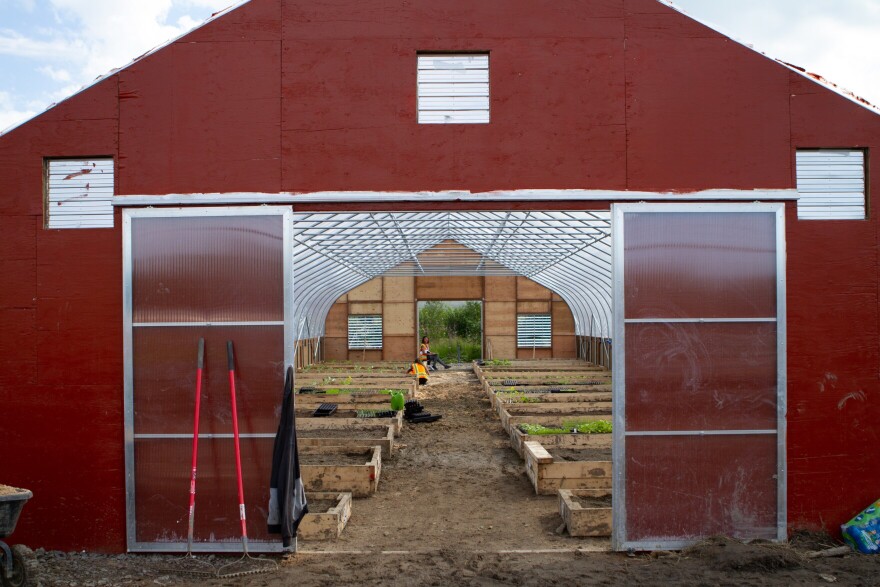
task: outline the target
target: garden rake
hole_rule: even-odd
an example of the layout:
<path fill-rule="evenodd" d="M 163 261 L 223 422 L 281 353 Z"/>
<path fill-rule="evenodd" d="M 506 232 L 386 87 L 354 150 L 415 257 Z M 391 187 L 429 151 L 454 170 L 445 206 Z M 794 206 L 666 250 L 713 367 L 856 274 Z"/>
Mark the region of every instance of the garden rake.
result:
<path fill-rule="evenodd" d="M 193 554 L 192 549 L 194 530 L 194 515 L 196 488 L 198 443 L 200 412 L 201 389 L 203 376 L 205 343 L 204 338 L 199 338 L 198 345 L 193 434 L 188 516 L 187 551 L 183 558 L 173 561 L 167 571 L 177 574 L 183 574 L 203 576 L 213 576 L 217 573 L 215 568 L 208 560 L 200 560 Z"/>
<path fill-rule="evenodd" d="M 271 572 L 278 569 L 278 564 L 272 559 L 258 559 L 250 556 L 248 549 L 248 542 L 240 449 L 240 445 L 235 387 L 235 375 L 233 341 L 227 341 L 227 353 L 231 402 L 233 427 L 233 433 L 237 480 L 239 512 L 243 553 L 241 558 L 218 568 L 216 574 L 223 578 Z"/>

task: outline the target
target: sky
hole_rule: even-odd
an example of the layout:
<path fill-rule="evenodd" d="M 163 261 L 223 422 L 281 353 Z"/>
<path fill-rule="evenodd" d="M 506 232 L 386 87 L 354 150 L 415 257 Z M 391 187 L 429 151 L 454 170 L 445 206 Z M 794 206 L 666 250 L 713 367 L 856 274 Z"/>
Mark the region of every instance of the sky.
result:
<path fill-rule="evenodd" d="M 186 32 L 237 0 L 0 0 L 0 131 L 23 122 L 115 68 L 122 67 L 138 56 Z M 808 69 L 876 104 L 880 104 L 880 0 L 674 0 L 675 4 L 691 15 L 716 29 L 769 55 Z"/>

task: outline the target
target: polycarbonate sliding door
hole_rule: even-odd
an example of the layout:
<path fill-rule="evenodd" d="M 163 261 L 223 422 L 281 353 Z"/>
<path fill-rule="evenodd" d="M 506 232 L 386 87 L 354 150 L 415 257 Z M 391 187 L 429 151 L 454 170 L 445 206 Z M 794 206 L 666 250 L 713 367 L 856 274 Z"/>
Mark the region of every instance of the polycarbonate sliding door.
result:
<path fill-rule="evenodd" d="M 206 551 L 240 550 L 241 546 L 226 347 L 226 340 L 234 341 L 237 402 L 249 536 L 255 551 L 279 550 L 280 540 L 270 542 L 265 529 L 273 440 L 278 423 L 285 366 L 292 362 L 290 345 L 284 343 L 291 338 L 291 211 L 284 207 L 240 207 L 232 208 L 161 208 L 124 211 L 125 378 L 127 525 L 128 548 L 132 551 L 172 551 L 186 548 L 198 339 L 205 338 L 205 363 L 201 397 L 194 549 Z"/>
<path fill-rule="evenodd" d="M 784 206 L 780 204 L 620 204 L 613 207 L 615 329 L 614 334 L 614 470 L 613 543 L 615 550 L 680 548 L 708 536 L 722 534 L 744 539 L 786 540 L 785 461 L 785 291 Z"/>

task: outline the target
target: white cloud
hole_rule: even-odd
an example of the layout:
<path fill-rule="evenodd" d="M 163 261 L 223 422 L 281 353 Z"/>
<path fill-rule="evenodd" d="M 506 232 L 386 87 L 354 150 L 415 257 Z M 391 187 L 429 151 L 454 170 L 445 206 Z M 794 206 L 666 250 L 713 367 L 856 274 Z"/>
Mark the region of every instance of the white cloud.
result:
<path fill-rule="evenodd" d="M 39 71 L 54 81 L 61 82 L 68 82 L 72 80 L 70 72 L 65 69 L 57 69 L 49 65 L 39 68 Z"/>
<path fill-rule="evenodd" d="M 198 7 L 206 7 L 216 11 L 214 12 L 221 10 L 238 3 L 236 0 L 176 0 L 175 4 L 185 7 L 189 6 Z"/>
<path fill-rule="evenodd" d="M 35 115 L 37 111 L 31 110 L 24 110 L 18 109 L 12 97 L 8 92 L 0 91 L 0 133 L 12 126 Z"/>
<path fill-rule="evenodd" d="M 83 43 L 71 42 L 60 36 L 48 40 L 44 40 L 26 37 L 14 31 L 5 29 L 0 31 L 0 54 L 5 54 L 20 57 L 43 60 L 75 59 L 76 52 L 84 48 Z"/>
<path fill-rule="evenodd" d="M 31 0 L 14 0 L 24 9 L 44 10 L 42 23 L 25 32 L 21 30 L 0 29 L 0 54 L 36 62 L 32 70 L 53 80 L 59 86 L 43 92 L 42 100 L 35 100 L 34 94 L 24 98 L 29 102 L 42 102 L 38 111 L 67 97 L 99 77 L 128 64 L 134 59 L 198 26 L 209 16 L 208 10 L 215 12 L 229 6 L 231 0 L 48 0 L 49 7 L 42 7 Z M 15 107 L 8 92 L 0 104 L 0 128 L 33 115 L 32 108 Z M 17 87 L 27 83 L 18 75 Z M 169 14 L 175 12 L 174 22 L 168 22 Z"/>
<path fill-rule="evenodd" d="M 813 16 L 796 22 L 789 34 L 768 40 L 767 53 L 791 61 L 855 93 L 863 96 L 876 104 L 880 103 L 880 77 L 866 73 L 880 71 L 880 48 L 877 41 L 877 23 L 844 22 L 832 16 Z"/>
<path fill-rule="evenodd" d="M 36 6 L 36 0 L 16 0 L 15 3 L 26 11 L 32 13 Z"/>
<path fill-rule="evenodd" d="M 876 0 L 835 0 L 833 6 L 826 0 L 719 0 L 711 2 L 704 0 L 674 0 L 675 4 L 694 17 L 774 58 L 789 62 L 818 74 L 876 104 L 880 103 L 880 58 L 880 3 Z"/>

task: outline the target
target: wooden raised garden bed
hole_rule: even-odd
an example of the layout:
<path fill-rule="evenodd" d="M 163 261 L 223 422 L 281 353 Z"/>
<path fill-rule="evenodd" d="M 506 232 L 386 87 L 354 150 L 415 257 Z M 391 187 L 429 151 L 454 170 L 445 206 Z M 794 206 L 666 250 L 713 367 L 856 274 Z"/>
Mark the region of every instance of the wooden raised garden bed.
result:
<path fill-rule="evenodd" d="M 551 447 L 569 448 L 574 447 L 610 448 L 612 443 L 612 433 L 585 434 L 579 433 L 571 433 L 532 435 L 525 433 L 516 426 L 512 426 L 508 431 L 512 448 L 524 459 L 524 442 L 529 441 L 537 441 L 546 448 Z"/>
<path fill-rule="evenodd" d="M 602 489 L 610 491 L 612 480 L 611 448 L 565 447 L 551 446 L 548 451 L 539 441 L 525 441 L 524 446 L 524 455 L 526 463 L 526 472 L 534 487 L 537 495 L 553 495 L 560 489 Z"/>
<path fill-rule="evenodd" d="M 571 537 L 605 537 L 611 535 L 612 525 L 612 509 L 611 494 L 609 490 L 562 489 L 558 491 L 559 499 L 559 512 Z"/>
<path fill-rule="evenodd" d="M 381 404 L 390 405 L 391 393 L 380 393 L 378 387 L 374 390 L 366 391 L 356 391 L 349 393 L 344 392 L 340 393 L 326 393 L 319 389 L 314 393 L 298 393 L 295 398 L 297 407 L 304 406 L 314 406 L 324 403 L 336 403 L 341 406 L 351 404 Z M 404 395 L 405 400 L 414 399 L 414 394 L 410 385 L 405 389 L 400 389 L 394 388 L 393 391 L 398 391 Z"/>
<path fill-rule="evenodd" d="M 384 426 L 378 426 L 355 428 L 329 428 L 306 430 L 299 426 L 297 430 L 297 439 L 298 447 L 316 447 L 337 446 L 347 448 L 366 448 L 378 446 L 382 449 L 383 456 L 392 456 L 394 448 L 395 427 L 392 423 Z"/>
<path fill-rule="evenodd" d="M 586 376 L 582 377 L 565 379 L 561 378 L 545 379 L 524 379 L 520 378 L 500 379 L 486 379 L 487 383 L 492 387 L 494 391 L 500 391 L 510 387 L 519 388 L 548 389 L 554 387 L 569 387 L 578 388 L 584 391 L 609 388 L 612 384 L 612 380 L 610 375 L 592 376 Z"/>
<path fill-rule="evenodd" d="M 512 391 L 496 390 L 490 396 L 490 400 L 496 411 L 503 407 L 511 405 L 520 405 L 568 403 L 612 402 L 612 391 L 596 390 L 577 392 L 564 392 L 552 393 L 547 390 L 535 391 Z"/>
<path fill-rule="evenodd" d="M 322 447 L 302 447 L 299 452 L 302 481 L 307 492 L 349 492 L 355 497 L 368 497 L 377 490 L 381 471 L 381 448 L 377 446 L 368 448 Z"/>
<path fill-rule="evenodd" d="M 303 417 L 296 420 L 297 431 L 302 430 L 346 430 L 354 432 L 359 431 L 369 431 L 371 435 L 378 429 L 383 431 L 382 435 L 384 436 L 384 431 L 390 424 L 393 428 L 395 436 L 400 436 L 400 430 L 392 420 L 387 418 L 327 418 Z"/>
<path fill-rule="evenodd" d="M 367 422 L 373 425 L 386 425 L 390 424 L 394 426 L 395 434 L 398 437 L 403 427 L 403 410 L 399 410 L 394 417 L 388 418 L 357 418 L 357 410 L 352 407 L 346 408 L 340 407 L 336 412 L 329 416 L 323 417 L 317 417 L 311 416 L 315 408 L 311 408 L 298 408 L 296 416 L 297 428 L 301 425 L 306 426 L 306 429 L 320 428 L 322 424 L 312 424 L 315 422 L 331 422 L 327 427 L 333 427 L 332 422 L 342 422 L 346 426 L 352 423 L 361 422 Z M 310 426 L 314 428 L 307 428 Z"/>
<path fill-rule="evenodd" d="M 306 494 L 309 513 L 304 516 L 298 528 L 297 537 L 306 540 L 336 540 L 344 529 L 351 516 L 352 502 L 352 494 L 347 492 L 338 493 L 320 492 L 314 492 Z"/>
<path fill-rule="evenodd" d="M 588 421 L 605 419 L 610 420 L 612 412 L 610 402 L 596 402 L 592 403 L 560 403 L 538 404 L 516 404 L 500 405 L 498 412 L 504 431 L 509 431 L 510 426 L 525 423 L 535 423 L 544 424 L 573 419 Z"/>

